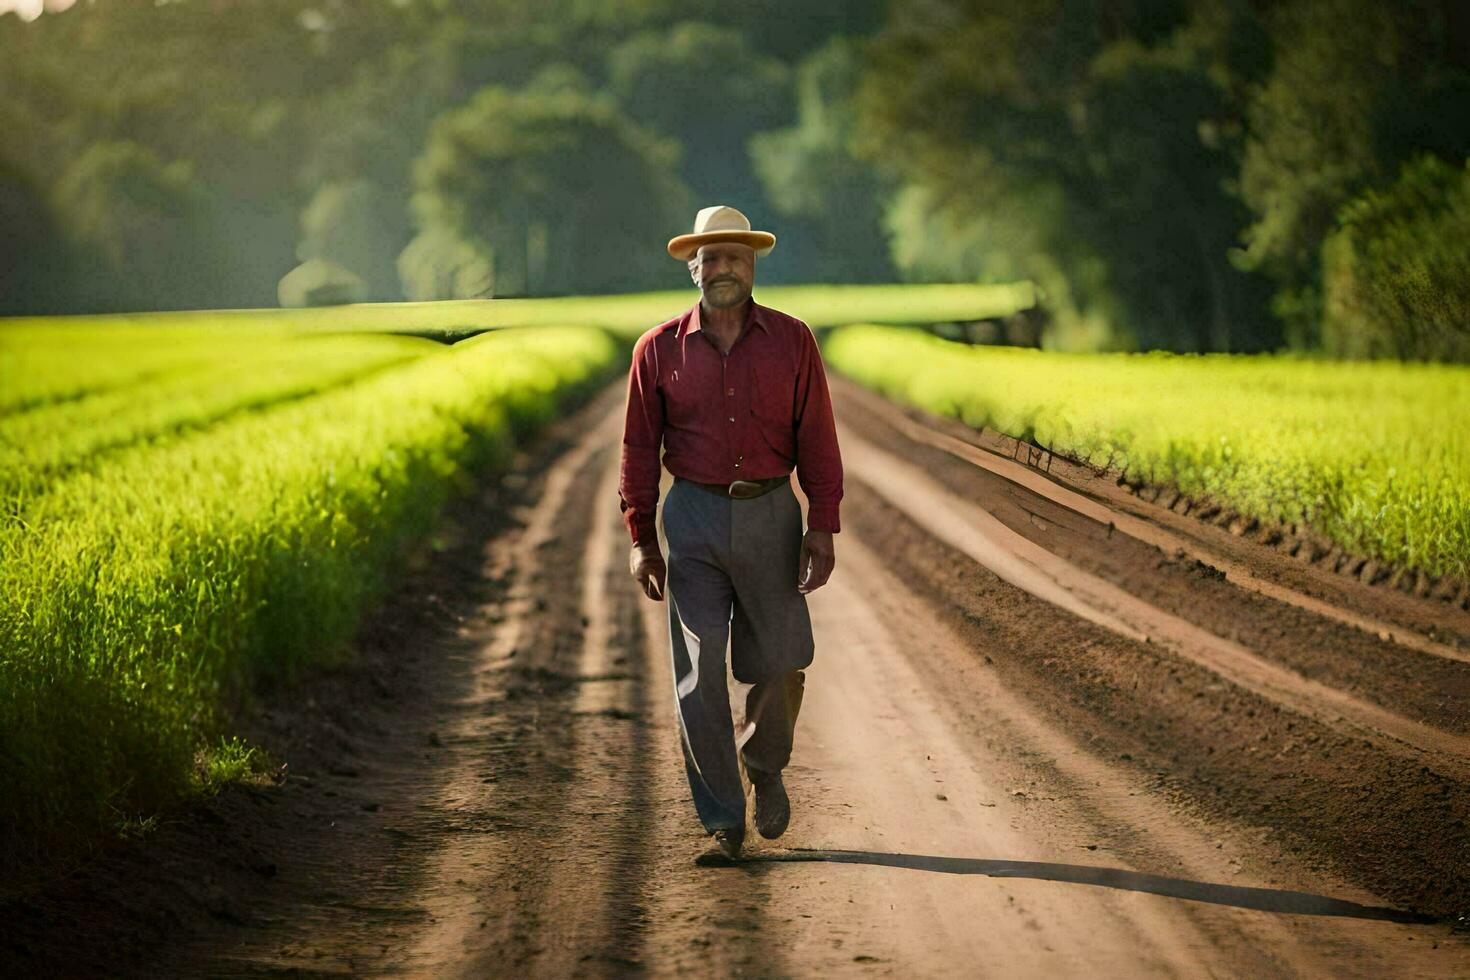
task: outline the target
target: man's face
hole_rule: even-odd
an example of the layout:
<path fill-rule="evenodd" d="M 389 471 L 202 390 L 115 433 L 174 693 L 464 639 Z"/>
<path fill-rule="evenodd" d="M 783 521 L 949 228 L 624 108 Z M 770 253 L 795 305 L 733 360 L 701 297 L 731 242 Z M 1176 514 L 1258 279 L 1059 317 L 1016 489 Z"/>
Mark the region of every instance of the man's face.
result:
<path fill-rule="evenodd" d="M 721 242 L 702 245 L 689 263 L 693 281 L 701 290 L 706 304 L 711 308 L 722 309 L 740 305 L 751 295 L 754 277 L 755 251 L 749 246 L 734 242 Z"/>

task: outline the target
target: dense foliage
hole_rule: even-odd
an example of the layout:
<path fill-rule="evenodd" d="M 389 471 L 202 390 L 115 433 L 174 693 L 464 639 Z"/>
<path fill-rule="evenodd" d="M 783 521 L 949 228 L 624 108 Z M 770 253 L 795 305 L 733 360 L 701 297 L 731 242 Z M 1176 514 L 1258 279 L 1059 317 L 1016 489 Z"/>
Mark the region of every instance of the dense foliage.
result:
<path fill-rule="evenodd" d="M 674 173 L 680 149 L 671 141 L 658 139 L 631 122 L 611 100 L 592 95 L 575 79 L 554 91 L 518 93 L 497 86 L 480 90 L 465 106 L 443 115 L 433 126 L 427 147 L 415 170 L 415 206 L 421 228 L 449 231 L 464 242 L 483 235 L 498 295 L 542 295 L 556 292 L 567 279 L 557 268 L 577 270 L 575 280 L 585 291 L 612 292 L 630 283 L 655 281 L 671 266 L 668 256 L 648 245 L 686 218 L 689 193 Z"/>
<path fill-rule="evenodd" d="M 10 137 L 0 149 L 0 218 L 24 237 L 0 240 L 0 314 L 261 306 L 311 296 L 380 300 L 587 292 L 608 287 L 609 267 L 622 265 L 617 290 L 677 287 L 688 278 L 660 249 L 668 237 L 688 229 L 696 203 L 729 202 L 769 225 L 773 216 L 744 146 L 753 133 L 791 122 L 791 68 L 832 32 L 870 32 L 881 19 L 881 2 L 848 3 L 836 16 L 825 5 L 636 1 L 594 4 L 565 0 L 529 5 L 509 0 L 273 0 L 250 4 L 187 1 L 167 4 L 88 3 L 29 23 L 0 14 L 0 126 Z M 444 169 L 484 166 L 476 194 L 446 187 Z M 763 281 L 810 281 L 812 273 L 788 262 L 771 262 Z M 483 125 L 501 150 L 478 154 L 460 137 Z M 313 263 L 283 297 L 276 286 L 298 263 Z M 537 176 L 552 162 L 562 174 L 542 188 L 514 176 Z M 806 232 L 781 228 L 784 249 Z M 528 250 L 538 269 L 528 285 L 524 268 Z M 632 253 L 617 238 L 641 235 Z M 339 268 L 357 277 L 345 292 Z M 581 150 L 553 157 L 561 143 Z"/>
<path fill-rule="evenodd" d="M 1406 163 L 1397 181 L 1384 191 L 1368 190 L 1341 208 L 1338 230 L 1328 239 L 1323 251 L 1323 346 L 1331 354 L 1348 357 L 1421 357 L 1470 363 L 1470 333 L 1463 318 L 1470 307 L 1470 175 L 1470 166 L 1452 167 L 1430 155 Z"/>
<path fill-rule="evenodd" d="M 908 184 L 897 212 L 895 252 L 916 265 L 957 261 L 933 254 L 957 249 L 979 275 L 1032 276 L 1044 286 L 1065 328 L 1090 345 L 1105 321 L 1114 345 L 1204 351 L 1313 347 L 1320 341 L 1320 250 L 1339 209 L 1356 194 L 1388 178 L 1397 161 L 1413 151 L 1432 152 L 1458 167 L 1470 153 L 1470 123 L 1461 109 L 1470 93 L 1470 20 L 1462 4 L 1303 0 L 1266 6 L 1231 0 L 1098 4 L 1066 0 L 1021 4 L 976 0 L 897 0 L 889 24 L 873 46 L 874 68 L 865 81 L 869 154 L 892 160 Z M 1460 333 L 1470 332 L 1470 306 L 1455 312 Z M 1405 343 L 1405 356 L 1434 356 L 1439 352 Z M 1408 333 L 1414 325 L 1400 318 L 1382 328 Z"/>

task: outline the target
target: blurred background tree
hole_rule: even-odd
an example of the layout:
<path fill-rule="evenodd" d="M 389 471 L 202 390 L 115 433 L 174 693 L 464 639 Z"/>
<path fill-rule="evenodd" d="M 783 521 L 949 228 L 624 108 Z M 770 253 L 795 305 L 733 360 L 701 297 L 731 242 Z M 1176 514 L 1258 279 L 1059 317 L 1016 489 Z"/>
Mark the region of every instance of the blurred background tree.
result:
<path fill-rule="evenodd" d="M 488 243 L 474 238 L 466 239 L 443 227 L 435 227 L 422 232 L 413 239 L 398 257 L 398 269 L 405 299 L 418 301 L 491 298 L 494 294 L 494 271 L 493 252 Z"/>
<path fill-rule="evenodd" d="M 1367 190 L 1340 209 L 1336 229 L 1323 246 L 1323 344 L 1328 353 L 1342 357 L 1426 358 L 1470 362 L 1470 330 L 1466 330 L 1465 311 L 1470 308 L 1470 176 L 1470 164 L 1455 168 L 1426 153 L 1406 163 L 1394 183 L 1384 190 Z"/>
<path fill-rule="evenodd" d="M 400 200 L 367 178 L 326 181 L 321 185 L 301 215 L 301 236 L 296 256 L 305 262 L 317 259 L 327 259 L 350 271 L 362 281 L 363 298 L 376 301 L 394 300 L 400 297 L 397 257 L 407 244 L 411 230 Z"/>
<path fill-rule="evenodd" d="M 630 121 L 612 100 L 592 93 L 572 78 L 559 74 L 518 92 L 496 85 L 481 90 L 464 106 L 450 110 L 434 123 L 424 154 L 416 164 L 414 205 L 421 230 L 445 230 L 463 239 L 481 233 L 494 253 L 494 295 L 543 295 L 566 291 L 571 282 L 577 291 L 606 292 L 659 286 L 671 260 L 662 251 L 647 247 L 684 218 L 689 206 L 688 192 L 677 176 L 680 145 L 650 133 Z"/>
<path fill-rule="evenodd" d="M 1459 168 L 1470 154 L 1470 8 L 1458 1 L 1369 3 L 1358 0 L 1298 0 L 1271 10 L 1264 21 L 1274 41 L 1272 74 L 1250 93 L 1239 188 L 1254 220 L 1242 232 L 1243 247 L 1234 255 L 1241 268 L 1264 271 L 1278 287 L 1273 306 L 1293 347 L 1318 347 L 1324 332 L 1340 334 L 1343 324 L 1325 324 L 1322 292 L 1323 246 L 1347 203 L 1359 194 L 1387 187 L 1404 161 L 1425 152 Z M 1411 336 L 1416 327 L 1402 322 L 1393 328 Z M 1459 330 L 1468 330 L 1462 306 Z"/>
<path fill-rule="evenodd" d="M 65 226 L 50 203 L 47 190 L 26 173 L 0 157 L 0 317 L 39 310 L 80 308 L 80 298 L 72 292 L 77 276 L 72 266 L 74 255 L 66 240 Z"/>
<path fill-rule="evenodd" d="M 804 282 L 880 282 L 892 279 L 893 267 L 881 220 L 893 187 L 874 167 L 854 154 L 853 143 L 859 122 L 854 97 L 863 68 L 860 49 L 851 39 L 837 36 L 804 59 L 797 70 L 795 126 L 757 134 L 750 138 L 750 154 L 773 211 L 783 217 L 781 241 L 791 250 L 782 263 L 799 271 Z"/>
<path fill-rule="evenodd" d="M 1260 307 L 1260 285 L 1231 267 L 1226 254 L 1246 214 L 1223 185 L 1233 164 L 1227 133 L 1242 89 L 1241 80 L 1265 58 L 1251 11 L 1225 3 L 1186 4 L 1145 0 L 1104 4 L 1056 1 L 1020 5 L 988 0 L 897 0 L 889 25 L 873 44 L 864 90 L 864 154 L 919 190 L 906 194 L 896 227 L 912 238 L 934 227 L 943 239 L 980 237 L 993 245 L 967 248 L 971 272 L 984 278 L 1031 277 L 1039 283 L 1056 313 L 1050 341 L 1058 346 L 1158 347 L 1192 350 L 1261 349 L 1276 341 Z M 910 240 L 903 251 L 916 257 L 928 250 Z"/>
<path fill-rule="evenodd" d="M 661 250 L 706 203 L 732 203 L 781 239 L 760 281 L 1033 280 L 1046 308 L 1042 344 L 1075 349 L 1316 350 L 1343 356 L 1470 358 L 1466 218 L 1470 120 L 1470 8 L 1456 0 L 1037 0 L 860 0 L 837 8 L 805 0 L 751 0 L 736 7 L 704 0 L 273 0 L 179 0 L 166 4 L 83 3 L 28 23 L 0 15 L 0 313 L 39 313 L 679 288 L 688 278 Z"/>
<path fill-rule="evenodd" d="M 104 306 L 109 297 L 120 297 L 127 306 L 145 309 L 171 302 L 184 306 L 207 306 L 226 267 L 198 250 L 208 247 L 211 200 L 195 177 L 192 160 L 162 161 L 153 150 L 130 141 L 94 142 L 64 168 L 54 189 L 55 208 L 80 266 L 79 291 L 94 298 L 89 305 Z M 191 276 L 174 270 L 190 270 Z"/>
<path fill-rule="evenodd" d="M 767 211 L 761 183 L 753 172 L 744 147 L 752 134 L 789 123 L 792 115 L 789 70 L 783 63 L 750 46 L 741 31 L 699 22 L 682 22 L 666 30 L 642 31 L 611 50 L 607 59 L 608 90 L 632 119 L 675 138 L 684 148 L 680 175 L 698 200 L 731 203 L 756 214 Z"/>

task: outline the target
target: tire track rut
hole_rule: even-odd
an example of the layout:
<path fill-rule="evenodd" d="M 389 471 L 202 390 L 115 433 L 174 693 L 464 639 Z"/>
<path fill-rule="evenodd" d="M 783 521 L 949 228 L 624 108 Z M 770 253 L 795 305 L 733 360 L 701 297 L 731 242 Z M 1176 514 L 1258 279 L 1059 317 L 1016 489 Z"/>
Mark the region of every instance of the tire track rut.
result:
<path fill-rule="evenodd" d="M 1237 643 L 1212 634 L 1082 570 L 1006 527 L 980 506 L 949 493 L 914 466 L 881 450 L 845 426 L 838 428 L 849 473 L 904 510 L 924 529 L 1012 584 L 1060 608 L 1138 642 L 1163 642 L 1169 649 L 1228 680 L 1287 708 L 1349 735 L 1372 738 L 1406 754 L 1412 761 L 1428 764 L 1462 780 L 1470 773 L 1470 739 L 1435 729 L 1273 664 Z M 914 507 L 907 502 L 922 500 L 924 506 Z"/>

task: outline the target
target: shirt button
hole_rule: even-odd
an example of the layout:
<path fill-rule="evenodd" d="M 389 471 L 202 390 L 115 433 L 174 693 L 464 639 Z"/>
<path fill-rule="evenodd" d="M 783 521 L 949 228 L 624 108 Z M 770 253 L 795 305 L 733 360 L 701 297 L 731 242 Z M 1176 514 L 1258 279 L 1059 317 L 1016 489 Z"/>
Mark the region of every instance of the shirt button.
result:
<path fill-rule="evenodd" d="M 739 468 L 740 465 L 738 461 L 734 465 L 735 468 Z"/>
<path fill-rule="evenodd" d="M 733 396 L 734 392 L 734 388 L 732 387 L 727 389 L 727 396 Z"/>
<path fill-rule="evenodd" d="M 733 423 L 736 419 L 734 417 L 730 417 L 729 416 L 728 421 Z"/>

